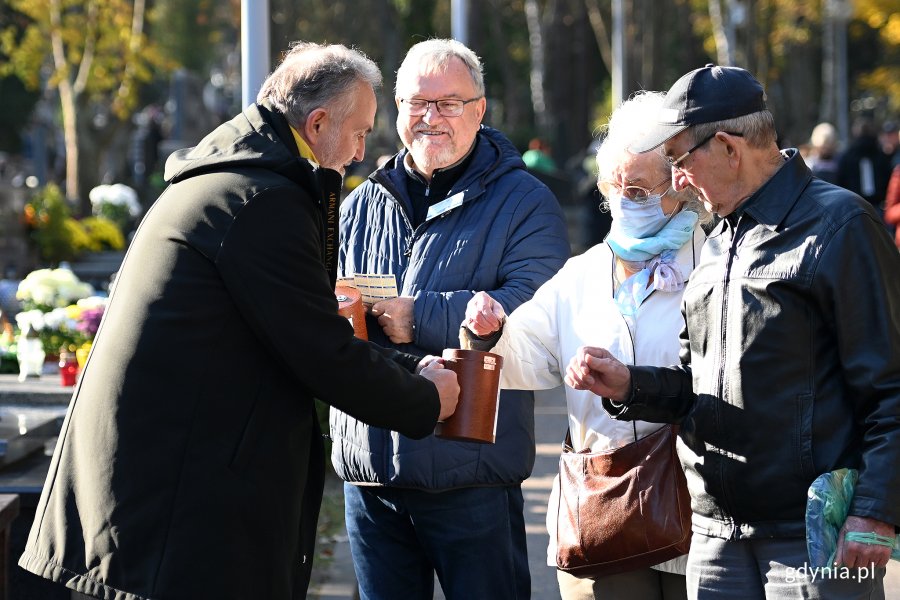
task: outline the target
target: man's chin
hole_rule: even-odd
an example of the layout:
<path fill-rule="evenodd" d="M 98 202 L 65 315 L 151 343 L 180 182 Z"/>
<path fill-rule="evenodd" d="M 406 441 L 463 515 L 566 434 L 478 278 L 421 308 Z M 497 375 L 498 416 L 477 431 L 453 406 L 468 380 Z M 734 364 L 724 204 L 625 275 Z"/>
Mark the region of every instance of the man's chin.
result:
<path fill-rule="evenodd" d="M 414 145 L 411 151 L 415 164 L 421 167 L 427 167 L 431 169 L 442 168 L 454 162 L 452 159 L 452 149 L 442 148 L 430 148 Z"/>
<path fill-rule="evenodd" d="M 346 173 L 346 166 L 342 165 L 329 165 L 322 164 L 319 166 L 338 172 L 343 178 Z"/>

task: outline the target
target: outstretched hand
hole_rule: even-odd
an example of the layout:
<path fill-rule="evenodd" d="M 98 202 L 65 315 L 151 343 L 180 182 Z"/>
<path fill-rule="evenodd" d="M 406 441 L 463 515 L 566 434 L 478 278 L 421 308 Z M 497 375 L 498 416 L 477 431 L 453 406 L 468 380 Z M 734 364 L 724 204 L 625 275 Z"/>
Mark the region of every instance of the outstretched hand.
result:
<path fill-rule="evenodd" d="M 577 390 L 588 390 L 598 396 L 609 398 L 614 401 L 621 401 L 626 399 L 630 393 L 631 383 L 631 375 L 626 365 L 618 360 L 606 349 L 586 346 L 582 346 L 571 359 L 567 368 L 565 378 L 566 384 Z"/>
<path fill-rule="evenodd" d="M 502 326 L 506 315 L 502 306 L 488 294 L 482 291 L 475 294 L 467 305 L 463 325 L 467 327 L 471 332 L 480 337 L 485 337 L 499 330 Z"/>

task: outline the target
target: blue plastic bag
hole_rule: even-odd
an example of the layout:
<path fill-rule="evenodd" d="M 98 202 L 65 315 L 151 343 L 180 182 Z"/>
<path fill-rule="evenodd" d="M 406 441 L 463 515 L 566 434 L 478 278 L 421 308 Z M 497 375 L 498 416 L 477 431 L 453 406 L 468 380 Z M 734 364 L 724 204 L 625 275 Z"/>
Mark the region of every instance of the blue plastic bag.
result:
<path fill-rule="evenodd" d="M 858 470 L 843 468 L 823 474 L 816 478 L 809 488 L 806 512 L 806 536 L 810 567 L 828 567 L 833 566 L 840 530 L 846 520 L 858 478 Z M 900 534 L 894 547 L 891 558 L 900 561 Z"/>

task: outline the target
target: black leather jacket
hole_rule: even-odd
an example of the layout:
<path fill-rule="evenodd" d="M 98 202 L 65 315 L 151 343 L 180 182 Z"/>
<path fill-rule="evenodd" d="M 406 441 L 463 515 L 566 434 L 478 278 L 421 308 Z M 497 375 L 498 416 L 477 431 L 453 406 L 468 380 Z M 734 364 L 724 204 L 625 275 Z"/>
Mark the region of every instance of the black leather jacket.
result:
<path fill-rule="evenodd" d="M 814 178 L 796 150 L 786 150 L 786 163 L 763 187 L 718 225 L 709 237 L 683 297 L 686 328 L 682 333 L 681 366 L 669 368 L 632 367 L 632 397 L 624 405 L 604 404 L 616 418 L 682 423 L 679 451 L 691 492 L 695 531 L 722 538 L 803 536 L 807 488 L 817 475 L 841 467 L 859 468 L 860 478 L 850 513 L 900 525 L 900 256 L 871 205 L 850 192 Z"/>

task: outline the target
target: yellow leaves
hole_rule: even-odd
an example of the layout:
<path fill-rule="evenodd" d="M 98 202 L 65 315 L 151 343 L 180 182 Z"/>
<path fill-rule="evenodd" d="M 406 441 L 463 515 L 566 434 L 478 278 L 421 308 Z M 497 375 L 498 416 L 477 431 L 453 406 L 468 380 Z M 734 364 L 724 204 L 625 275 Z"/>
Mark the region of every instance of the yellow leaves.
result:
<path fill-rule="evenodd" d="M 874 95 L 879 96 L 884 95 L 888 100 L 890 107 L 893 112 L 900 112 L 900 66 L 893 65 L 889 66 L 886 65 L 877 67 L 859 78 L 859 83 L 861 88 L 871 91 Z"/>
<path fill-rule="evenodd" d="M 132 31 L 134 3 L 126 0 L 40 0 L 9 0 L 10 6 L 32 21 L 23 29 L 0 31 L 0 61 L 5 54 L 9 61 L 0 63 L 0 74 L 15 74 L 34 90 L 40 85 L 40 72 L 51 56 L 51 39 L 62 45 L 64 62 L 56 62 L 48 80 L 50 86 L 58 86 L 65 78 L 73 83 L 80 72 L 85 84 L 84 91 L 95 98 L 110 94 L 116 99 L 117 114 L 123 118 L 136 104 L 140 83 L 149 81 L 156 70 L 165 69 L 166 65 L 142 31 Z M 51 19 L 52 4 L 58 9 L 58 22 Z"/>
<path fill-rule="evenodd" d="M 880 32 L 881 37 L 885 40 L 886 43 L 894 45 L 900 45 L 900 12 L 895 12 L 890 15 L 884 24 Z"/>
<path fill-rule="evenodd" d="M 855 8 L 855 16 L 868 24 L 871 28 L 879 30 L 881 36 L 887 44 L 900 44 L 900 14 L 897 10 L 897 0 L 857 0 L 854 2 Z"/>

